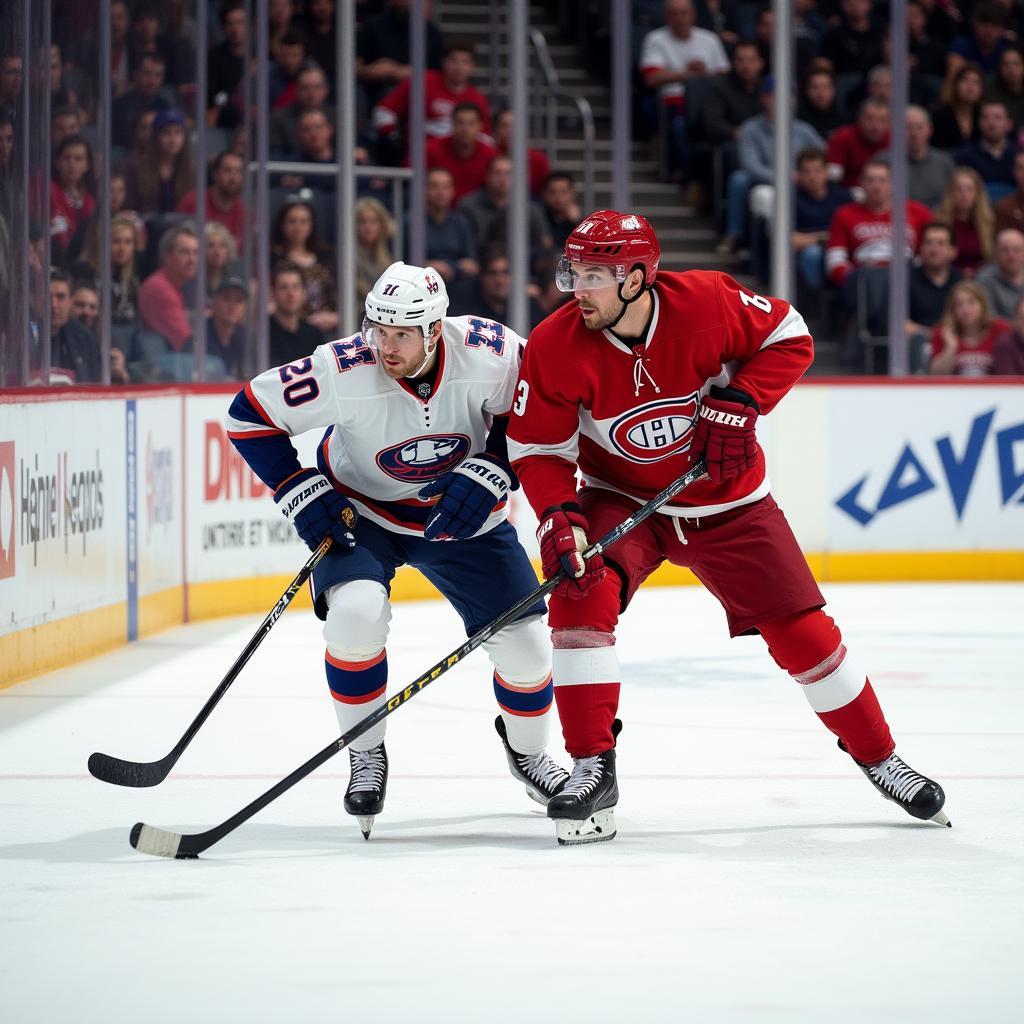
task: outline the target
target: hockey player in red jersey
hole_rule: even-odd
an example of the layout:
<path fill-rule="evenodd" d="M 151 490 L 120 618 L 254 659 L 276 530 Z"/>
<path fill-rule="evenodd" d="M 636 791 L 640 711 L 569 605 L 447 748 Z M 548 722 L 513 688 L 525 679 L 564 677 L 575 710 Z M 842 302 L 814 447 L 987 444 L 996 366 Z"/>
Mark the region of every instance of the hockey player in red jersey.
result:
<path fill-rule="evenodd" d="M 870 682 L 847 649 L 782 512 L 773 500 L 755 428 L 758 415 L 769 413 L 812 363 L 813 343 L 801 315 L 785 301 L 753 294 L 720 272 L 658 273 L 660 250 L 654 231 L 642 216 L 602 210 L 586 218 L 568 238 L 556 282 L 577 299 L 551 314 L 531 334 L 521 370 L 508 434 L 510 458 L 540 522 L 538 533 L 545 576 L 567 570 L 550 601 L 555 700 L 574 767 L 569 782 L 547 805 L 561 843 L 590 842 L 614 838 L 615 750 L 620 674 L 615 648 L 615 626 L 639 585 L 664 561 L 689 567 L 722 604 L 732 636 L 760 632 L 774 660 L 799 683 L 812 708 L 881 794 L 917 817 L 947 824 L 942 788 L 901 761 Z M 708 474 L 621 540 L 603 557 L 582 558 L 588 539 L 604 534 L 704 456 Z M 577 467 L 584 483 L 577 492 Z"/>

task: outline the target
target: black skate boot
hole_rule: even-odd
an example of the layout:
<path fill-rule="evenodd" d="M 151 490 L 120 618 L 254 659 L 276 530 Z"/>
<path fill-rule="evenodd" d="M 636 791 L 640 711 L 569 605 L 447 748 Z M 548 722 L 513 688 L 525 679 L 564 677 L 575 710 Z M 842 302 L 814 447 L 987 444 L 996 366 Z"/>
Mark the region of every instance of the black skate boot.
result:
<path fill-rule="evenodd" d="M 900 806 L 910 815 L 921 820 L 930 820 L 951 828 L 951 822 L 943 810 L 945 795 L 941 785 L 911 769 L 897 754 L 893 753 L 884 761 L 871 765 L 853 759 L 857 765 L 882 796 Z M 839 746 L 846 752 L 846 748 L 840 739 Z"/>
<path fill-rule="evenodd" d="M 350 749 L 351 778 L 343 801 L 346 812 L 357 817 L 364 839 L 369 839 L 375 816 L 383 810 L 388 776 L 388 760 L 384 743 L 365 752 Z"/>
<path fill-rule="evenodd" d="M 561 845 L 576 845 L 611 840 L 617 835 L 613 811 L 619 797 L 615 769 L 615 751 L 613 747 L 597 755 L 575 759 L 571 775 L 561 791 L 548 802 L 547 816 L 555 821 L 557 841 Z M 616 719 L 612 727 L 613 736 L 617 739 L 622 723 Z"/>
<path fill-rule="evenodd" d="M 569 777 L 569 773 L 559 765 L 545 752 L 531 755 L 518 753 L 510 746 L 503 717 L 499 714 L 495 720 L 495 727 L 504 745 L 508 763 L 512 776 L 525 785 L 528 795 L 537 802 L 546 806 L 551 798 L 561 791 Z"/>

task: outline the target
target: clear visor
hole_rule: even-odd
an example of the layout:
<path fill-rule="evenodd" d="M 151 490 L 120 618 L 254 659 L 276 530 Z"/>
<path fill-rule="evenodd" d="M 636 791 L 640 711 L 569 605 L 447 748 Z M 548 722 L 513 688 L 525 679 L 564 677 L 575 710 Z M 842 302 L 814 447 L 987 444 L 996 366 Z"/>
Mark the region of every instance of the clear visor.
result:
<path fill-rule="evenodd" d="M 570 293 L 577 291 L 592 291 L 616 287 L 627 278 L 625 265 L 597 265 L 571 261 L 563 255 L 559 260 L 555 273 L 555 284 L 560 291 Z"/>
<path fill-rule="evenodd" d="M 416 326 L 385 325 L 382 330 L 396 341 L 399 347 L 405 348 L 423 344 L 424 336 L 421 328 Z M 361 335 L 367 346 L 379 350 L 381 338 L 378 332 L 382 327 L 364 315 L 361 327 Z"/>

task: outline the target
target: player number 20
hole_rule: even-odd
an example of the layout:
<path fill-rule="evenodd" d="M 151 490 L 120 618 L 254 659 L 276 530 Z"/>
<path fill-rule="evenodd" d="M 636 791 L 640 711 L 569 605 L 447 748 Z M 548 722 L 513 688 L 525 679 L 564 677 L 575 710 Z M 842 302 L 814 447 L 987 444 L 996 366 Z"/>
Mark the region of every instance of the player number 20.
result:
<path fill-rule="evenodd" d="M 525 380 L 520 380 L 516 393 L 517 397 L 513 406 L 513 410 L 517 416 L 522 416 L 525 414 L 526 406 L 529 394 L 529 383 Z"/>
<path fill-rule="evenodd" d="M 298 362 L 280 367 L 279 372 L 282 383 L 287 384 L 283 391 L 283 398 L 287 405 L 294 407 L 315 400 L 319 394 L 319 387 L 316 380 L 312 377 L 305 377 L 312 371 L 312 358 L 308 357 Z M 295 381 L 295 377 L 302 378 Z"/>
<path fill-rule="evenodd" d="M 753 306 L 765 313 L 770 313 L 772 310 L 772 305 L 768 299 L 760 295 L 755 294 L 751 295 L 740 291 L 739 296 L 742 303 L 747 306 Z"/>

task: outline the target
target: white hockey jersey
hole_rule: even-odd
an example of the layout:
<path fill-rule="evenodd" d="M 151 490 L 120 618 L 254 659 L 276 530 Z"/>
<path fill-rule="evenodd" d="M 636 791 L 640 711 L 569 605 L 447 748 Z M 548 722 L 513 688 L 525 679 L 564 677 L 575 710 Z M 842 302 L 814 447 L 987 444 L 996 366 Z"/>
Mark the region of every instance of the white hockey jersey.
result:
<path fill-rule="evenodd" d="M 432 391 L 426 400 L 416 392 L 416 380 L 393 380 L 381 368 L 378 355 L 359 334 L 319 346 L 309 358 L 261 373 L 246 386 L 233 403 L 228 418 L 228 434 L 257 474 L 273 489 L 282 484 L 282 444 L 289 437 L 317 428 L 328 428 L 318 447 L 318 467 L 365 517 L 383 527 L 405 535 L 421 535 L 434 505 L 418 498 L 416 493 L 430 480 L 454 468 L 464 457 L 483 451 L 495 417 L 510 412 L 524 340 L 503 324 L 473 316 L 444 318 L 437 357 L 440 364 Z M 486 533 L 508 517 L 507 499 L 501 500 L 478 533 Z"/>

